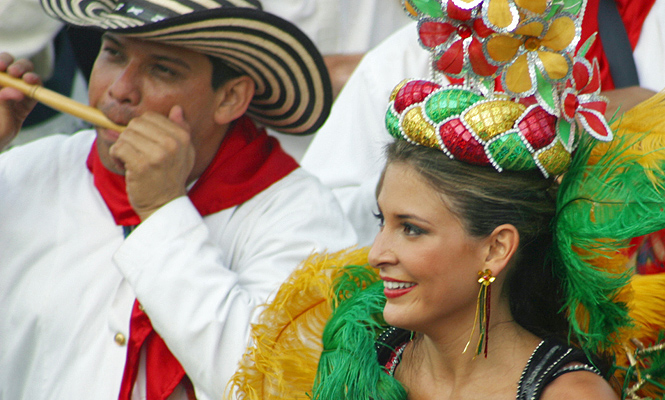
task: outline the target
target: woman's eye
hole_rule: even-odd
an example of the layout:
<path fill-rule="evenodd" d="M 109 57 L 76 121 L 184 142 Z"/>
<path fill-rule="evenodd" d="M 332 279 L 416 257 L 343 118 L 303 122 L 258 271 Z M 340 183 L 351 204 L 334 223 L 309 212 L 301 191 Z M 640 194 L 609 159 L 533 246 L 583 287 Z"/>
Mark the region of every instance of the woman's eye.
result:
<path fill-rule="evenodd" d="M 403 230 L 406 235 L 411 236 L 418 236 L 423 234 L 427 232 L 426 231 L 412 224 L 408 223 L 403 223 Z"/>
<path fill-rule="evenodd" d="M 383 227 L 384 225 L 384 217 L 382 213 L 380 212 L 373 212 L 374 217 L 379 221 L 379 227 Z"/>

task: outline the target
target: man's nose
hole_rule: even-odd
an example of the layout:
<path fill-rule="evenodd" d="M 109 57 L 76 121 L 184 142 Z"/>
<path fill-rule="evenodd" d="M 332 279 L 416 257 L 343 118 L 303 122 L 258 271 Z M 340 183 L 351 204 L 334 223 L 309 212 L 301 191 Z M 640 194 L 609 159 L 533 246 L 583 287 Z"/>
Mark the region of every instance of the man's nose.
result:
<path fill-rule="evenodd" d="M 139 103 L 141 97 L 140 84 L 140 72 L 138 67 L 130 63 L 126 65 L 123 69 L 119 71 L 117 75 L 109 87 L 109 94 L 112 98 L 120 103 L 135 105 Z"/>

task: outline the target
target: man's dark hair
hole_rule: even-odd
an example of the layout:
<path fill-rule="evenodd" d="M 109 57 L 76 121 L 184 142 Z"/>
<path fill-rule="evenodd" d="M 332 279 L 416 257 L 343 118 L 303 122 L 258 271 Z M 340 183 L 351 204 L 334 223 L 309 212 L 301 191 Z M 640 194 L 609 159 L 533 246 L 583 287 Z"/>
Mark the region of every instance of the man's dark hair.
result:
<path fill-rule="evenodd" d="M 212 74 L 211 83 L 213 90 L 216 90 L 229 80 L 242 76 L 246 74 L 235 69 L 226 64 L 224 61 L 219 58 L 213 56 L 207 55 L 212 65 Z"/>

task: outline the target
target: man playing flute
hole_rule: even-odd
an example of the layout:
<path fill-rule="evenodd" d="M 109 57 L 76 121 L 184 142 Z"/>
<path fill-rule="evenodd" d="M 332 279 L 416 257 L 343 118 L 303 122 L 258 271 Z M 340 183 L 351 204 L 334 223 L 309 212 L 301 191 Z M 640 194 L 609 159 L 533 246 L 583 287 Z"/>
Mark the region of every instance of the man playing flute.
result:
<path fill-rule="evenodd" d="M 291 134 L 310 134 L 327 118 L 332 100 L 330 84 L 321 56 L 304 34 L 288 22 L 262 11 L 257 0 L 99 2 L 88 0 L 42 1 L 45 12 L 73 26 L 89 26 L 106 32 L 89 82 L 89 103 L 122 129 L 96 127 L 71 136 L 55 135 L 0 153 L 0 363 L 0 399 L 209 399 L 221 397 L 246 345 L 249 327 L 259 307 L 298 264 L 314 251 L 345 249 L 357 240 L 330 191 L 298 166 L 263 129 L 263 125 Z M 36 102 L 15 89 L 6 86 L 0 90 L 0 144 L 8 144 Z M 0 55 L 0 70 L 33 85 L 41 83 L 28 61 L 14 59 L 7 53 Z"/>

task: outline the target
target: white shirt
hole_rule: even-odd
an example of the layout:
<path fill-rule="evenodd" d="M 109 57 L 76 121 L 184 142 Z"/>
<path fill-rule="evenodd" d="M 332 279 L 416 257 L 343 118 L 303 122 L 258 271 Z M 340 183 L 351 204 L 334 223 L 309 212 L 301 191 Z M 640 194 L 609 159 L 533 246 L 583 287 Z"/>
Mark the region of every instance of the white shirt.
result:
<path fill-rule="evenodd" d="M 380 43 L 387 37 L 411 21 L 404 10 L 402 0 L 261 0 L 264 10 L 279 16 L 291 22 L 303 31 L 313 42 L 323 55 L 365 53 Z M 274 131 L 268 133 L 278 138 L 283 148 L 297 160 L 301 160 L 314 135 L 303 136 L 290 135 Z"/>
<path fill-rule="evenodd" d="M 326 55 L 331 54 L 363 53 L 376 46 L 385 38 L 410 21 L 400 0 L 262 0 L 261 2 L 265 11 L 275 14 L 291 22 L 300 28 L 314 43 L 322 54 Z"/>
<path fill-rule="evenodd" d="M 249 325 L 260 306 L 299 263 L 313 251 L 336 250 L 355 244 L 355 236 L 331 193 L 300 168 L 241 205 L 202 218 L 186 196 L 173 200 L 149 217 L 124 240 L 121 226 L 116 226 L 85 164 L 95 132 L 87 131 L 71 136 L 52 136 L 0 154 L 0 338 L 0 399 L 117 399 L 124 367 L 130 317 L 134 299 L 138 297 L 153 325 L 192 380 L 199 399 L 220 398 L 247 344 Z"/>

